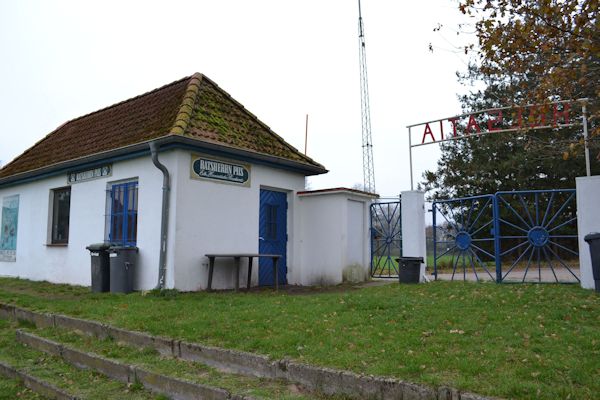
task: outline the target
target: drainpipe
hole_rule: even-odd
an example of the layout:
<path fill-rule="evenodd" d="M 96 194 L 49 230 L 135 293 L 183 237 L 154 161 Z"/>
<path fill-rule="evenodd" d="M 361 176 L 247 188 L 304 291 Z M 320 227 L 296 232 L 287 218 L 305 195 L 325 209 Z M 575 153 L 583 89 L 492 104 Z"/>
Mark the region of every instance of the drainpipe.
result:
<path fill-rule="evenodd" d="M 170 181 L 169 172 L 165 165 L 161 164 L 158 159 L 158 149 L 155 142 L 151 142 L 149 143 L 151 154 L 152 162 L 163 174 L 162 200 L 161 223 L 161 237 L 159 263 L 159 270 L 158 281 L 156 289 L 165 289 L 166 265 L 166 256 L 168 232 L 168 221 L 169 201 Z"/>

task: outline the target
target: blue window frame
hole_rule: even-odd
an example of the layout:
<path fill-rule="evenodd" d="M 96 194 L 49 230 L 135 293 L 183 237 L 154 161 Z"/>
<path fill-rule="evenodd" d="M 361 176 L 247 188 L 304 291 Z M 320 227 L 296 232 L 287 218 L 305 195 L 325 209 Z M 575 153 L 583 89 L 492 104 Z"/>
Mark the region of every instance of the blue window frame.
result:
<path fill-rule="evenodd" d="M 135 246 L 137 241 L 138 194 L 138 181 L 122 183 L 112 185 L 110 189 L 110 222 L 109 239 L 110 243 L 126 246 Z"/>

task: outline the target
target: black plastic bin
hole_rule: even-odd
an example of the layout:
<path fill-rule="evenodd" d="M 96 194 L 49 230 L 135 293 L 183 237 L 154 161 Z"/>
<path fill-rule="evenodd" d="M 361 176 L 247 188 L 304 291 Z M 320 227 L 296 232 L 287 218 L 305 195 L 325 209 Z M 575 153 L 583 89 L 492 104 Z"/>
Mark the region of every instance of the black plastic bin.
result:
<path fill-rule="evenodd" d="M 85 248 L 90 251 L 91 261 L 91 288 L 92 292 L 108 292 L 110 289 L 110 278 L 109 257 L 108 250 L 111 245 L 104 243 L 98 243 L 94 244 L 91 244 Z"/>
<path fill-rule="evenodd" d="M 133 292 L 133 283 L 135 268 L 137 261 L 138 247 L 111 246 L 109 250 L 110 266 L 110 293 L 129 293 Z"/>
<path fill-rule="evenodd" d="M 600 233 L 590 233 L 583 238 L 588 244 L 590 248 L 590 252 L 592 265 L 593 278 L 595 282 L 595 290 L 600 293 Z"/>
<path fill-rule="evenodd" d="M 399 266 L 399 283 L 419 283 L 420 277 L 421 264 L 423 263 L 423 257 L 401 257 L 397 259 Z"/>

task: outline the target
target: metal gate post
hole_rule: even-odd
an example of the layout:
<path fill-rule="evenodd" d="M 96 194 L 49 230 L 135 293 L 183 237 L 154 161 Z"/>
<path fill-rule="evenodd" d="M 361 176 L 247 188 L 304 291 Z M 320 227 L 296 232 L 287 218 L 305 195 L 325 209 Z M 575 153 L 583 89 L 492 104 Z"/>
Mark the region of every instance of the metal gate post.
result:
<path fill-rule="evenodd" d="M 495 258 L 496 270 L 496 283 L 501 283 L 502 281 L 501 251 L 500 244 L 500 221 L 499 206 L 497 197 L 497 193 L 493 195 L 493 223 L 494 245 Z"/>
<path fill-rule="evenodd" d="M 437 280 L 437 250 L 436 229 L 437 231 L 436 224 L 436 204 L 437 203 L 433 202 L 432 207 L 432 219 L 433 227 L 432 231 L 433 249 L 434 274 L 434 279 Z"/>

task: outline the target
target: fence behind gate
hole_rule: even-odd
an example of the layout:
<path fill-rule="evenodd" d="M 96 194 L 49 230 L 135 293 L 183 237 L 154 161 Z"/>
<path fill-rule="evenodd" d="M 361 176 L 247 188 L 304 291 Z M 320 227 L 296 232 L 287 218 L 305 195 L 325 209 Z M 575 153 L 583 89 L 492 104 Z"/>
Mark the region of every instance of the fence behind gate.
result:
<path fill-rule="evenodd" d="M 574 189 L 499 192 L 495 194 L 437 201 L 432 204 L 433 220 L 433 253 L 434 277 L 441 275 L 452 280 L 456 278 L 480 280 L 485 279 L 499 282 L 549 282 L 572 283 L 579 282 L 577 271 L 578 262 L 576 202 Z"/>

